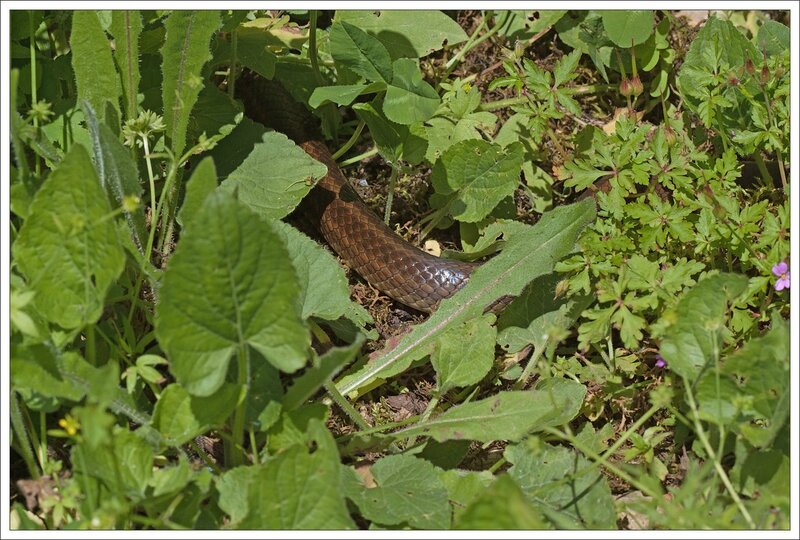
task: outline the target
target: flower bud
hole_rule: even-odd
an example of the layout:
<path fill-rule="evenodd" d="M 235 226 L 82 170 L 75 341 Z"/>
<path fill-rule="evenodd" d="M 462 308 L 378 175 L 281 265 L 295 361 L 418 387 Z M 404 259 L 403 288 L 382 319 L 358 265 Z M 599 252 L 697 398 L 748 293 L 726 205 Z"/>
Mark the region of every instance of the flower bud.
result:
<path fill-rule="evenodd" d="M 764 85 L 768 82 L 770 76 L 770 72 L 768 67 L 765 63 L 761 70 L 760 76 L 761 84 Z"/>
<path fill-rule="evenodd" d="M 752 76 L 755 72 L 755 68 L 753 62 L 750 58 L 746 58 L 744 66 L 744 69 L 748 74 Z"/>
<path fill-rule="evenodd" d="M 632 77 L 631 83 L 632 95 L 639 96 L 643 91 L 643 85 L 638 74 L 637 74 Z"/>
<path fill-rule="evenodd" d="M 729 86 L 733 86 L 734 87 L 739 85 L 740 84 L 740 80 L 739 79 L 733 72 L 729 72 L 727 79 L 728 83 Z"/>
<path fill-rule="evenodd" d="M 619 89 L 621 94 L 626 97 L 631 97 L 633 91 L 630 79 L 625 78 L 621 81 Z"/>

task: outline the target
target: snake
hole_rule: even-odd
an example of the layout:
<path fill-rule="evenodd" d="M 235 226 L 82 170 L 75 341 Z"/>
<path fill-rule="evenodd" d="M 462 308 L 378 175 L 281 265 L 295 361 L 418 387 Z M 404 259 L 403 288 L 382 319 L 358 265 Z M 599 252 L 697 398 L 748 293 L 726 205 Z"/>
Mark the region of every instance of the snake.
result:
<path fill-rule="evenodd" d="M 404 239 L 388 226 L 369 208 L 346 179 L 322 137 L 318 122 L 306 106 L 296 100 L 280 82 L 263 78 L 246 70 L 237 81 L 236 97 L 242 101 L 246 115 L 253 120 L 287 136 L 310 156 L 327 167 L 327 173 L 319 180 L 300 204 L 300 209 L 344 262 L 371 285 L 404 305 L 419 311 L 429 313 L 435 310 L 441 301 L 452 296 L 467 283 L 472 272 L 480 264 L 437 257 L 424 251 Z"/>

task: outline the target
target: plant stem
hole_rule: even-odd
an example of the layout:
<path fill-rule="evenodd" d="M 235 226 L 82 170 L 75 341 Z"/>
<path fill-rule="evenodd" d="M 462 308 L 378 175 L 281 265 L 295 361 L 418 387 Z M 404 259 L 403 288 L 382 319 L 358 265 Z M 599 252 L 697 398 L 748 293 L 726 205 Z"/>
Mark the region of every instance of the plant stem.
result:
<path fill-rule="evenodd" d="M 360 430 L 367 430 L 371 428 L 364 419 L 346 398 L 342 395 L 331 381 L 324 383 L 324 387 L 332 399 L 347 416 L 357 425 Z"/>
<path fill-rule="evenodd" d="M 384 223 L 389 226 L 390 220 L 391 210 L 398 172 L 398 167 L 395 163 L 391 163 L 391 174 L 389 179 L 389 183 L 387 191 L 387 197 L 385 205 L 384 218 Z"/>
<path fill-rule="evenodd" d="M 339 163 L 339 167 L 344 167 L 356 163 L 374 155 L 378 153 L 378 149 L 374 146 L 369 150 L 363 153 L 353 157 L 347 159 Z"/>
<path fill-rule="evenodd" d="M 30 41 L 29 46 L 31 74 L 31 100 L 34 107 L 38 102 L 36 78 L 37 79 L 36 49 L 35 42 L 35 29 L 33 23 L 33 11 L 28 11 L 29 21 L 29 37 Z M 41 161 L 38 153 L 34 153 L 35 163 L 35 174 L 38 179 L 41 173 Z M 37 138 L 39 134 L 39 126 L 37 117 L 33 115 L 33 125 L 36 130 Z"/>
<path fill-rule="evenodd" d="M 228 94 L 231 99 L 234 99 L 235 93 L 236 68 L 238 49 L 238 27 L 233 30 L 231 38 L 231 63 L 229 69 L 227 90 L 228 88 Z"/>
<path fill-rule="evenodd" d="M 234 413 L 231 442 L 227 445 L 225 459 L 229 468 L 244 464 L 244 454 L 242 446 L 242 442 L 244 438 L 244 426 L 246 417 L 247 405 L 247 397 L 249 393 L 250 367 L 249 349 L 245 343 L 240 343 L 237 353 L 237 382 L 240 387 L 240 394 L 238 403 Z"/>
<path fill-rule="evenodd" d="M 310 10 L 309 14 L 310 18 L 309 41 L 309 58 L 313 72 L 317 82 L 320 86 L 324 84 L 324 80 L 320 71 L 317 55 L 317 43 L 316 34 L 318 14 L 317 10 Z"/>
<path fill-rule="evenodd" d="M 362 119 L 358 124 L 354 132 L 345 144 L 340 148 L 333 154 L 333 159 L 336 160 L 348 151 L 355 143 L 358 139 L 362 132 L 365 126 L 365 123 Z"/>
<path fill-rule="evenodd" d="M 694 430 L 703 446 L 713 463 L 715 469 L 723 484 L 744 518 L 751 528 L 755 528 L 755 524 L 739 496 L 730 481 L 707 437 L 706 433 L 699 419 L 699 412 L 688 380 L 684 375 L 683 380 L 688 403 L 692 412 L 692 419 Z"/>
<path fill-rule="evenodd" d="M 142 134 L 141 138 L 143 142 L 144 155 L 148 173 L 151 209 L 151 231 L 155 229 L 157 224 L 157 216 L 155 212 L 156 208 L 155 181 L 151 161 L 148 139 L 146 135 Z M 149 243 L 150 248 L 153 243 Z M 148 255 L 149 253 L 149 247 L 148 249 Z"/>
<path fill-rule="evenodd" d="M 536 348 L 518 380 L 513 384 L 512 390 L 521 390 L 526 384 L 533 370 L 538 364 L 539 359 L 543 353 L 545 347 L 541 346 Z"/>

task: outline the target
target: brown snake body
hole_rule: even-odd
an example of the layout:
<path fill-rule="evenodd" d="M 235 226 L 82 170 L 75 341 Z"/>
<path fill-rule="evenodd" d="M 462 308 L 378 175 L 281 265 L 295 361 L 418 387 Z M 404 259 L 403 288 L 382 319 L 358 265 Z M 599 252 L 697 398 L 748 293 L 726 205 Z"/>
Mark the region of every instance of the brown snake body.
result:
<path fill-rule="evenodd" d="M 304 200 L 301 206 L 328 243 L 345 262 L 372 285 L 405 305 L 424 312 L 432 312 L 443 299 L 450 297 L 464 285 L 477 264 L 439 258 L 425 252 L 401 238 L 370 210 L 347 181 L 324 143 L 313 116 L 278 83 L 245 74 L 237 85 L 237 96 L 243 100 L 248 116 L 277 131 L 284 133 L 314 158 L 327 166 L 328 171 Z"/>

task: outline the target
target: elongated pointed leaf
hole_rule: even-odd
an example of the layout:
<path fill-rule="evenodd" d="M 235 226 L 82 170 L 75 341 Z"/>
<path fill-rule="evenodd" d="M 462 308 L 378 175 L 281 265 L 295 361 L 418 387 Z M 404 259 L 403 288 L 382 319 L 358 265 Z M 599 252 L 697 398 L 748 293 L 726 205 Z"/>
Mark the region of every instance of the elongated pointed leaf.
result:
<path fill-rule="evenodd" d="M 442 302 L 438 310 L 425 322 L 417 326 L 402 338 L 395 348 L 386 350 L 356 373 L 349 375 L 338 382 L 337 387 L 343 394 L 348 394 L 374 382 L 379 378 L 384 379 L 402 372 L 410 366 L 411 362 L 429 354 L 444 330 L 481 315 L 486 307 L 501 297 L 508 295 L 517 296 L 530 281 L 540 275 L 551 272 L 556 262 L 571 251 L 582 229 L 595 219 L 594 201 L 587 200 L 568 206 L 563 206 L 544 214 L 538 223 L 508 241 L 502 253 L 486 263 L 473 273 L 468 284 L 454 296 Z"/>
<path fill-rule="evenodd" d="M 439 441 L 468 439 L 484 442 L 499 440 L 517 441 L 532 431 L 541 429 L 548 426 L 559 425 L 571 420 L 579 411 L 587 389 L 579 383 L 563 379 L 550 379 L 538 389 L 527 391 L 505 391 L 485 399 L 456 406 L 428 422 L 402 430 L 396 434 L 404 437 L 409 436 L 428 435 Z"/>
<path fill-rule="evenodd" d="M 73 13 L 70 43 L 72 51 L 72 61 L 78 93 L 78 99 L 86 99 L 96 112 L 101 122 L 106 119 L 107 103 L 118 115 L 114 122 L 119 121 L 121 87 L 118 74 L 115 68 L 112 56 L 110 43 L 101 25 L 96 11 L 78 10 Z"/>
<path fill-rule="evenodd" d="M 371 81 L 381 81 L 387 83 L 392 80 L 392 65 L 389 53 L 383 44 L 377 39 L 352 24 L 345 22 L 335 22 L 330 29 L 330 42 L 331 54 L 335 60 L 355 73 Z"/>
<path fill-rule="evenodd" d="M 140 78 L 139 63 L 139 37 L 142 30 L 141 16 L 138 10 L 112 10 L 111 15 L 111 22 L 110 31 L 115 41 L 115 48 L 114 57 L 119 71 L 122 87 L 123 108 L 127 119 L 136 118 L 138 113 L 137 106 L 138 102 L 137 97 Z"/>
<path fill-rule="evenodd" d="M 106 189 L 110 198 L 117 206 L 122 207 L 124 197 L 130 197 L 140 198 L 143 190 L 139 182 L 139 177 L 137 167 L 129 152 L 107 126 L 98 122 L 95 112 L 86 100 L 82 106 L 88 127 L 93 146 L 94 160 L 100 182 Z M 124 213 L 135 246 L 143 255 L 147 236 L 143 206 L 139 205 L 134 211 Z"/>
<path fill-rule="evenodd" d="M 310 339 L 300 317 L 299 287 L 292 263 L 283 243 L 270 224 L 227 193 L 218 191 L 206 199 L 200 210 L 187 226 L 165 274 L 156 316 L 156 334 L 171 363 L 170 368 L 180 383 L 192 394 L 206 396 L 213 394 L 222 384 L 232 353 L 253 347 L 278 369 L 289 373 L 305 365 Z"/>
<path fill-rule="evenodd" d="M 176 156 L 180 156 L 186 145 L 186 134 L 189 117 L 203 85 L 200 75 L 202 67 L 211 57 L 209 45 L 211 37 L 221 23 L 218 11 L 184 10 L 174 10 L 165 22 L 166 34 L 164 45 L 161 51 L 163 60 L 162 66 L 163 80 L 162 95 L 164 116 L 170 148 Z"/>

